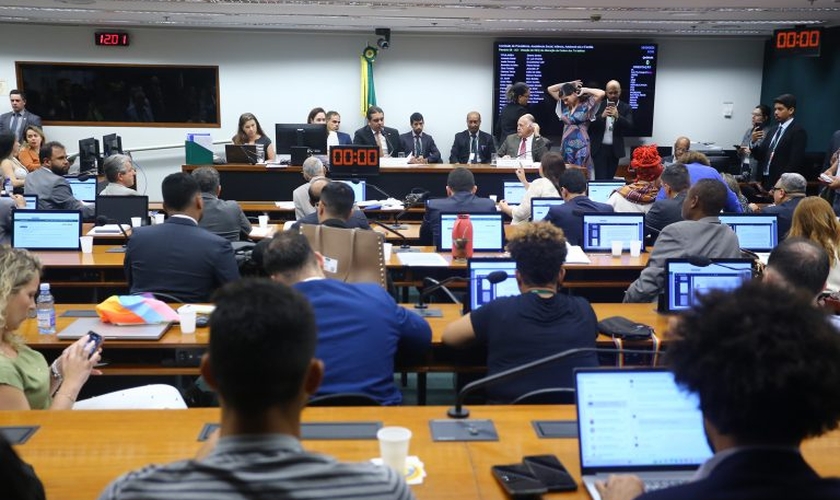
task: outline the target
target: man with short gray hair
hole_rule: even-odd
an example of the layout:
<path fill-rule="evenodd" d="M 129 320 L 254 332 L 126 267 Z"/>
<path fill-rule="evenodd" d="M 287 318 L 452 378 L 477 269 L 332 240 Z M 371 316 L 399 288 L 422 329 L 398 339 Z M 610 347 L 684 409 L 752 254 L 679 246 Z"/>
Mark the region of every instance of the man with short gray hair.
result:
<path fill-rule="evenodd" d="M 759 211 L 763 214 L 774 214 L 778 215 L 778 233 L 780 241 L 786 237 L 791 225 L 794 210 L 799 203 L 806 195 L 807 182 L 803 176 L 797 173 L 788 172 L 782 174 L 771 190 L 775 204 L 760 209 L 756 204 L 749 204 L 750 208 L 754 211 Z"/>
<path fill-rule="evenodd" d="M 217 197 L 221 194 L 220 177 L 218 171 L 212 167 L 199 167 L 192 172 L 192 176 L 198 182 L 203 203 L 203 215 L 198 222 L 199 226 L 230 241 L 238 241 L 247 239 L 252 229 L 251 225 L 238 203 L 232 200 L 222 200 Z"/>
<path fill-rule="evenodd" d="M 101 195 L 116 196 L 134 196 L 138 194 L 136 190 L 131 187 L 135 185 L 135 177 L 136 171 L 129 156 L 121 154 L 115 154 L 106 158 L 103 163 L 103 169 L 109 184 L 100 193 Z"/>
<path fill-rule="evenodd" d="M 296 220 L 300 220 L 306 216 L 315 212 L 315 207 L 311 205 L 308 193 L 311 181 L 317 178 L 322 178 L 326 176 L 326 171 L 321 160 L 316 157 L 312 156 L 304 161 L 302 167 L 302 173 L 306 183 L 296 188 L 293 192 L 293 198 L 295 210 L 295 216 Z"/>

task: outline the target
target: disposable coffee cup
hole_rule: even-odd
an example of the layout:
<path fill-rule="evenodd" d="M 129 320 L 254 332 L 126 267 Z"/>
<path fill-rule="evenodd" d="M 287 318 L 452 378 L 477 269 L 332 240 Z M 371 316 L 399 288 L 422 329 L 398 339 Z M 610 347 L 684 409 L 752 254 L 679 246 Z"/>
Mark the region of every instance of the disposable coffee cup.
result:
<path fill-rule="evenodd" d="M 178 308 L 178 311 L 181 332 L 185 334 L 190 334 L 195 332 L 196 328 L 196 321 L 197 313 L 194 307 L 190 305 L 185 305 Z"/>
<path fill-rule="evenodd" d="M 393 243 L 383 243 L 383 252 L 384 260 L 386 264 L 390 261 L 393 247 Z"/>
<path fill-rule="evenodd" d="M 261 229 L 267 229 L 268 225 L 269 218 L 268 215 L 259 215 L 258 217 L 259 225 Z"/>
<path fill-rule="evenodd" d="M 93 236 L 81 236 L 79 239 L 82 253 L 87 254 L 91 254 L 93 251 Z"/>
<path fill-rule="evenodd" d="M 623 245 L 623 241 L 619 240 L 613 240 L 611 243 L 612 256 L 616 257 L 620 257 L 622 253 Z"/>
<path fill-rule="evenodd" d="M 497 202 L 498 198 L 498 196 L 496 195 L 489 195 L 488 197 L 495 203 Z"/>
<path fill-rule="evenodd" d="M 409 429 L 402 427 L 384 427 L 378 430 L 377 435 L 380 447 L 380 455 L 384 465 L 389 466 L 400 474 L 405 476 L 406 468 L 406 461 L 408 454 L 409 444 L 412 434 Z"/>
<path fill-rule="evenodd" d="M 640 257 L 642 242 L 639 240 L 631 240 L 630 243 L 630 255 L 633 257 Z"/>
<path fill-rule="evenodd" d="M 163 213 L 158 213 L 154 215 L 154 220 L 155 224 L 160 224 L 164 223 L 165 218 L 165 214 Z"/>
<path fill-rule="evenodd" d="M 131 224 L 133 228 L 140 227 L 142 224 L 142 218 L 140 217 L 131 217 Z"/>

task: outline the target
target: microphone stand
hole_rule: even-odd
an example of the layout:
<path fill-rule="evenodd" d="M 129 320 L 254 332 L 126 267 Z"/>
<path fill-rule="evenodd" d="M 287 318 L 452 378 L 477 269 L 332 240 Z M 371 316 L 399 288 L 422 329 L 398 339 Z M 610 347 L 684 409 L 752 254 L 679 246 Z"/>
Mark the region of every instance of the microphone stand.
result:
<path fill-rule="evenodd" d="M 388 232 L 396 235 L 400 238 L 402 242 L 399 248 L 393 250 L 398 253 L 407 252 L 413 252 L 418 250 L 412 248 L 408 243 L 407 237 L 403 234 L 395 230 L 387 224 L 375 220 L 371 220 L 370 223 L 383 228 Z"/>
<path fill-rule="evenodd" d="M 453 282 L 460 281 L 469 281 L 469 278 L 458 276 L 453 276 L 440 281 L 436 280 L 430 277 L 425 277 L 423 281 L 429 281 L 433 283 L 433 285 L 422 290 L 419 295 L 418 300 L 414 307 L 421 316 L 428 317 L 441 311 L 429 310 L 428 305 L 424 302 L 424 298 L 438 290 L 443 290 L 452 301 L 457 304 L 462 304 L 460 302 L 446 285 Z"/>

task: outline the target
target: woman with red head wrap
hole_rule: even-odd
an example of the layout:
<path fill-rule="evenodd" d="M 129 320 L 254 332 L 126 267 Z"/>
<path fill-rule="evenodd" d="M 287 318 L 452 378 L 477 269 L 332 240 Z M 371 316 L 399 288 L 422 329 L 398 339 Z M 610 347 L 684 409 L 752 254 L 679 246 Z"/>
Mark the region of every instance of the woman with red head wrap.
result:
<path fill-rule="evenodd" d="M 606 202 L 613 206 L 616 212 L 640 212 L 647 213 L 653 205 L 659 190 L 659 178 L 663 170 L 662 160 L 655 145 L 638 146 L 633 152 L 632 159 L 630 165 L 631 169 L 636 175 L 634 182 L 615 191 Z"/>

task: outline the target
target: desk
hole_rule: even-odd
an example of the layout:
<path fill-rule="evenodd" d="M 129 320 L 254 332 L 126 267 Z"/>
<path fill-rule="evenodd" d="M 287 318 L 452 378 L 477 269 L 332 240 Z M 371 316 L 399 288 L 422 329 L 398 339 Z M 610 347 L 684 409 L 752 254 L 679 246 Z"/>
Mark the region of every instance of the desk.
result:
<path fill-rule="evenodd" d="M 107 484 L 121 474 L 151 463 L 164 463 L 192 457 L 201 445 L 195 440 L 205 423 L 219 422 L 219 409 L 192 409 L 186 410 L 110 411 L 38 411 L 0 412 L 0 425 L 37 425 L 41 428 L 24 444 L 15 447 L 24 460 L 32 464 L 45 486 L 47 497 L 64 500 L 89 500 L 95 498 Z M 580 484 L 580 468 L 576 439 L 539 439 L 531 426 L 531 420 L 572 420 L 576 419 L 574 406 L 471 406 L 472 418 L 493 420 L 499 435 L 499 442 L 432 442 L 428 420 L 446 418 L 446 407 L 390 407 L 306 408 L 303 413 L 303 422 L 373 421 L 408 427 L 413 433 L 409 452 L 423 460 L 428 474 L 423 484 L 410 487 L 419 500 L 477 499 L 502 500 L 507 498 L 489 471 L 492 465 L 520 462 L 524 455 L 555 454 Z M 802 448 L 804 458 L 823 476 L 840 476 L 840 431 L 834 431 L 820 438 L 807 441 Z M 340 441 L 311 441 L 303 441 L 307 450 L 328 454 L 345 461 L 365 461 L 379 454 L 376 440 Z M 576 492 L 547 495 L 543 498 L 589 500 L 585 489 L 579 488 Z"/>

